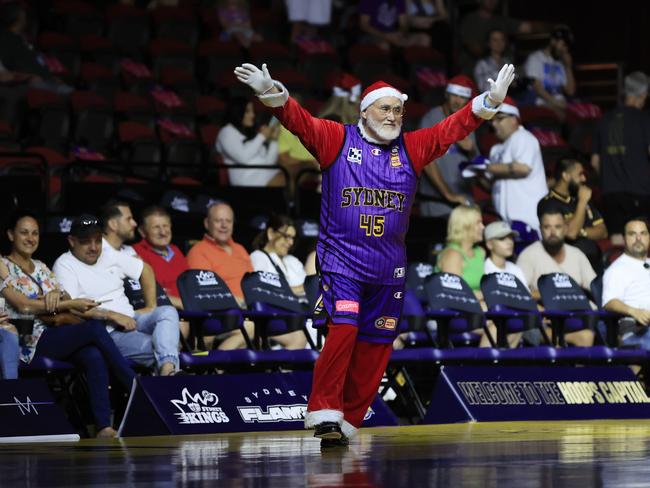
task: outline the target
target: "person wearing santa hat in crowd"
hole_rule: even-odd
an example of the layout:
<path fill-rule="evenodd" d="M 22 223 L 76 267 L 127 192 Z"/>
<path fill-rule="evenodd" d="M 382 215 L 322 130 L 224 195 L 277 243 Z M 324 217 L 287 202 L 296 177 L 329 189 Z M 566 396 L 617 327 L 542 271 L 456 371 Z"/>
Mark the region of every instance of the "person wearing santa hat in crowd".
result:
<path fill-rule="evenodd" d="M 441 200 L 447 200 L 450 204 L 439 201 L 421 201 L 420 206 L 420 215 L 427 217 L 435 217 L 448 216 L 455 204 L 471 203 L 471 189 L 467 179 L 463 178 L 459 169 L 459 163 L 471 160 L 479 154 L 475 134 L 472 132 L 466 137 L 449 146 L 446 153 L 424 168 L 425 177 L 420 179 L 419 188 L 419 193 Z M 443 104 L 433 108 L 423 116 L 420 122 L 420 128 L 431 127 L 463 108 L 476 94 L 476 87 L 473 81 L 468 76 L 458 75 L 451 78 L 448 82 L 445 93 L 445 100 Z"/>
<path fill-rule="evenodd" d="M 493 204 L 502 219 L 510 223 L 517 221 L 523 222 L 539 233 L 539 220 L 537 216 L 537 204 L 548 192 L 541 150 L 537 138 L 520 124 L 520 113 L 513 99 L 507 96 L 498 109 L 498 114 L 491 120 L 496 135 L 503 143 L 494 145 L 490 150 L 489 163 L 485 169 L 486 176 L 492 180 L 492 194 Z"/>
<path fill-rule="evenodd" d="M 235 68 L 234 73 L 241 82 L 250 86 L 264 105 L 274 108 L 274 114 L 286 128 L 295 134 L 316 158 L 322 168 L 321 230 L 316 250 L 321 274 L 320 297 L 315 312 L 315 322 L 327 328 L 327 339 L 315 366 L 313 384 L 305 420 L 305 427 L 315 429 L 314 436 L 321 439 L 321 447 L 345 446 L 361 425 L 368 408 L 373 401 L 390 356 L 400 317 L 405 283 L 406 257 L 405 239 L 419 175 L 428 163 L 444 154 L 450 145 L 466 137 L 484 121 L 495 116 L 514 77 L 514 66 L 504 66 L 488 91 L 474 98 L 471 103 L 433 127 L 401 133 L 407 95 L 380 80 L 362 91 L 358 124 L 347 125 L 313 117 L 292 98 L 282 83 L 272 79 L 265 64 L 260 68 L 248 63 Z"/>

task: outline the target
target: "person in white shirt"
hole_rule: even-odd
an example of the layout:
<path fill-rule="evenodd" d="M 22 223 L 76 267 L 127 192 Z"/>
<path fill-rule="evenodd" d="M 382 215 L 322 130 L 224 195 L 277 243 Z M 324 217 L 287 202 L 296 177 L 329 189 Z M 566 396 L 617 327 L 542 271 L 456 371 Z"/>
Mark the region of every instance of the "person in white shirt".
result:
<path fill-rule="evenodd" d="M 490 151 L 489 162 L 485 170 L 488 179 L 493 179 L 492 194 L 493 204 L 498 214 L 507 222 L 520 221 L 539 232 L 539 221 L 537 215 L 537 204 L 548 192 L 543 161 L 539 143 L 533 134 L 520 125 L 520 114 L 515 102 L 507 96 L 491 122 L 497 136 L 503 142 L 492 147 Z"/>
<path fill-rule="evenodd" d="M 70 250 L 59 257 L 52 268 L 61 286 L 74 298 L 89 298 L 102 305 L 85 313 L 84 317 L 106 321 L 109 334 L 122 354 L 140 364 L 147 366 L 156 365 L 160 375 L 175 374 L 178 370 L 179 317 L 173 306 L 147 308 L 135 311 L 129 302 L 124 290 L 125 277 L 140 281 L 145 297 L 149 296 L 152 289 L 155 305 L 155 278 L 150 268 L 143 261 L 116 250 L 102 238 L 102 229 L 96 216 L 84 214 L 74 221 L 68 239 Z"/>
<path fill-rule="evenodd" d="M 256 249 L 250 256 L 254 271 L 264 271 L 277 274 L 284 278 L 295 295 L 306 300 L 304 285 L 306 275 L 303 264 L 294 256 L 289 253 L 294 244 L 296 237 L 296 229 L 294 223 L 289 217 L 280 215 L 271 215 L 265 229 L 254 240 L 253 245 Z M 305 347 L 307 342 L 304 334 L 301 330 L 288 333 L 272 338 L 287 349 L 301 349 Z"/>
<path fill-rule="evenodd" d="M 512 274 L 529 290 L 526 278 L 520 267 L 508 259 L 512 257 L 514 253 L 514 238 L 518 237 L 518 232 L 513 230 L 507 222 L 501 221 L 495 221 L 486 226 L 484 230 L 484 240 L 489 254 L 484 263 L 484 274 L 501 273 L 503 272 Z"/>
<path fill-rule="evenodd" d="M 559 27 L 552 32 L 547 46 L 530 54 L 525 62 L 525 75 L 533 80 L 532 85 L 536 104 L 546 106 L 555 112 L 559 117 L 563 118 L 565 114 L 567 103 L 565 96 L 573 96 L 576 88 L 572 65 L 572 58 L 569 47 L 572 41 L 572 33 L 565 27 Z"/>
<path fill-rule="evenodd" d="M 603 308 L 608 311 L 632 317 L 635 321 L 644 327 L 636 333 L 631 332 L 623 335 L 622 340 L 625 345 L 638 345 L 644 349 L 650 349 L 650 302 L 650 260 L 647 255 L 650 248 L 650 237 L 648 221 L 644 216 L 629 220 L 624 227 L 624 253 L 611 264 L 604 272 L 602 302 Z"/>
<path fill-rule="evenodd" d="M 218 133 L 215 145 L 216 152 L 222 156 L 225 165 L 259 165 L 272 166 L 277 164 L 278 156 L 278 146 L 277 141 L 280 125 L 276 124 L 263 125 L 256 129 L 254 105 L 250 100 L 240 97 L 235 97 L 230 100 L 226 109 L 225 120 L 226 124 Z M 229 178 L 231 186 L 280 186 L 285 183 L 283 174 L 276 168 L 267 170 L 258 168 L 246 169 L 228 169 Z"/>
<path fill-rule="evenodd" d="M 294 244 L 296 237 L 296 229 L 294 223 L 288 216 L 280 215 L 272 215 L 267 223 L 266 229 L 259 234 L 253 242 L 253 246 L 256 250 L 250 256 L 254 271 L 264 271 L 279 274 L 284 277 L 296 296 L 305 296 L 304 283 L 306 275 L 304 266 L 299 259 L 289 253 Z"/>

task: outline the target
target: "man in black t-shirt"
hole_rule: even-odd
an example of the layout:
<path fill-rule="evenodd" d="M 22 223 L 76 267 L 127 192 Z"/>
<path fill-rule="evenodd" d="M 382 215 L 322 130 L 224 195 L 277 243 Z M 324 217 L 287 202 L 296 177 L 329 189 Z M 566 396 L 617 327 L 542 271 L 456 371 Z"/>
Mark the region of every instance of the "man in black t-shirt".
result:
<path fill-rule="evenodd" d="M 547 195 L 538 203 L 537 212 L 540 216 L 546 209 L 552 209 L 559 212 L 564 216 L 567 226 L 566 241 L 578 248 L 586 255 L 595 271 L 599 274 L 602 270 L 602 255 L 596 241 L 607 238 L 608 232 L 604 221 L 598 210 L 590 204 L 592 190 L 586 184 L 586 177 L 582 163 L 574 159 L 563 159 L 557 163 L 555 170 L 555 184 Z"/>
<path fill-rule="evenodd" d="M 646 101 L 648 90 L 648 78 L 644 73 L 634 72 L 625 77 L 625 101 L 623 107 L 612 110 L 603 116 L 594 135 L 592 161 L 593 168 L 600 173 L 603 195 L 605 220 L 612 236 L 612 243 L 623 244 L 622 233 L 624 223 L 633 216 L 650 214 L 650 115 L 642 110 Z"/>

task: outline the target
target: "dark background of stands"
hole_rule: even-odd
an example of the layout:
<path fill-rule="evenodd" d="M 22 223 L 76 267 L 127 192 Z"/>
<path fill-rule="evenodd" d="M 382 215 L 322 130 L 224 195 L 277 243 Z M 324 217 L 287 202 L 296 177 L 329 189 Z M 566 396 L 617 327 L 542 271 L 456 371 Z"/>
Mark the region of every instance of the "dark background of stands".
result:
<path fill-rule="evenodd" d="M 272 211 L 290 214 L 299 219 L 318 219 L 318 197 L 311 187 L 299 190 L 297 198 L 289 199 L 283 190 L 231 188 L 223 184 L 223 170 L 217 170 L 211 149 L 215 132 L 203 128 L 218 126 L 218 114 L 176 113 L 171 116 L 189 123 L 195 132 L 192 142 L 175 144 L 161 137 L 162 159 L 172 161 L 172 150 L 179 159 L 197 157 L 198 168 L 177 170 L 169 163 L 165 175 L 138 173 L 113 159 L 123 156 L 117 139 L 112 138 L 107 149 L 110 164 L 103 164 L 102 171 L 96 171 L 95 163 L 54 164 L 49 157 L 3 171 L 0 175 L 0 206 L 8 210 L 16 203 L 22 207 L 32 207 L 43 216 L 45 233 L 39 254 L 49 264 L 67 247 L 64 235 L 54 226 L 58 219 L 75 215 L 83 211 L 93 212 L 110 197 L 118 197 L 131 202 L 135 212 L 147 205 L 159 202 L 167 190 L 181 191 L 192 200 L 211 197 L 228 200 L 233 204 L 237 216 L 235 239 L 250 247 L 250 242 L 258 230 L 259 216 Z M 614 4 L 607 2 L 571 2 L 551 0 L 502 2 L 503 12 L 517 18 L 566 24 L 573 30 L 576 41 L 572 49 L 578 84 L 578 94 L 584 94 L 604 109 L 612 107 L 620 98 L 620 74 L 635 69 L 650 71 L 650 32 L 645 25 L 650 13 L 650 3 L 625 0 Z M 281 0 L 251 0 L 253 24 L 265 37 L 285 46 L 293 60 L 297 58 L 295 50 L 288 41 L 290 28 Z M 431 260 L 437 243 L 444 240 L 446 221 L 442 219 L 421 218 L 414 214 L 407 238 L 410 261 Z M 206 75 L 206 65 L 199 55 L 193 54 L 189 57 L 194 60 L 193 78 L 179 83 L 175 88 L 189 99 L 202 95 L 224 102 L 228 96 L 243 92 L 241 87 Z M 349 51 L 359 36 L 357 15 L 352 14 L 346 23 L 341 22 L 341 13 L 357 2 L 340 2 L 345 8 L 335 10 L 331 27 L 323 36 L 336 47 L 338 69 L 352 70 L 348 60 Z M 64 1 L 29 1 L 35 21 L 34 36 L 47 31 L 65 33 L 67 29 L 80 29 L 79 21 L 56 9 Z M 202 216 L 200 211 L 187 213 L 173 212 L 174 240 L 186 252 L 188 241 L 202 237 Z M 408 78 L 399 56 L 394 53 L 392 72 L 407 83 L 406 88 L 412 96 L 410 103 L 412 113 L 428 109 L 441 101 L 441 92 L 435 97 L 423 96 Z M 200 0 L 180 2 L 192 10 L 198 36 L 195 46 L 216 37 L 203 14 L 214 2 Z M 542 34 L 514 40 L 519 48 L 515 62 L 521 64 L 527 53 L 542 46 L 546 40 Z M 14 152 L 41 145 L 29 140 L 31 127 L 16 140 L 0 141 L 3 149 Z M 329 86 L 309 82 L 310 103 L 316 109 L 329 95 Z M 475 3 L 467 0 L 448 1 L 453 16 L 458 19 L 474 8 Z M 588 63 L 611 66 L 594 81 L 590 70 L 583 78 L 579 67 Z M 165 38 L 173 29 L 164 34 L 160 23 L 156 28 L 152 19 L 150 39 Z M 148 51 L 149 47 L 143 47 L 141 61 L 154 71 L 157 69 Z M 313 244 L 313 240 L 306 239 L 295 253 L 303 259 Z M 89 90 L 89 85 L 79 77 L 68 81 L 78 90 Z M 66 158 L 77 141 L 69 140 L 58 148 Z M 574 155 L 586 161 L 588 153 L 584 146 L 570 148 Z M 101 12 L 114 2 L 98 1 L 88 3 Z M 72 138 L 80 114 L 71 109 Z M 282 79 L 278 65 L 269 60 L 270 71 Z M 233 56 L 229 65 L 252 56 Z M 139 91 L 123 82 L 120 91 Z M 113 133 L 118 134 L 117 125 L 121 120 L 116 113 Z M 85 54 L 81 58 L 82 62 L 96 62 Z M 108 38 L 108 29 L 105 24 L 100 34 Z M 551 154 L 551 158 L 566 154 L 562 151 Z M 29 121 L 36 124 L 33 109 Z M 297 62 L 293 67 L 299 71 L 303 67 Z M 119 83 L 120 75 L 117 69 L 115 78 Z"/>

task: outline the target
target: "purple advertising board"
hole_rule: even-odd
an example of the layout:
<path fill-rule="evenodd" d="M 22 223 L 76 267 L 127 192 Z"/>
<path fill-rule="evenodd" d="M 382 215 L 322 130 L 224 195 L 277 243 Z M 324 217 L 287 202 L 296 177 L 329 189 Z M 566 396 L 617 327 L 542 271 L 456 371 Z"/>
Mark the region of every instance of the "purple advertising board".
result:
<path fill-rule="evenodd" d="M 0 443 L 47 441 L 79 441 L 79 436 L 70 424 L 61 409 L 55 404 L 50 391 L 44 379 L 34 379 L 0 380 Z"/>
<path fill-rule="evenodd" d="M 477 421 L 552 420 L 621 419 L 641 419 L 650 418 L 650 398 L 629 368 L 622 366 L 561 367 L 505 366 L 478 367 L 464 366 L 444 366 L 436 383 L 429 408 L 422 423 L 431 424 Z"/>
<path fill-rule="evenodd" d="M 156 377 L 137 377 L 119 433 L 120 437 L 175 434 L 179 435 L 236 432 L 247 432 L 303 429 L 303 425 L 312 378 L 312 372 L 293 372 L 289 373 L 262 373 Z M 365 417 L 363 426 L 380 426 L 397 425 L 397 419 L 381 398 L 377 397 Z"/>

